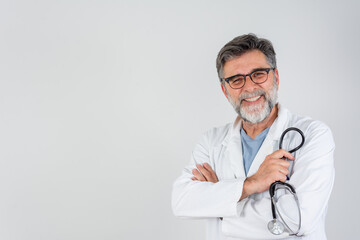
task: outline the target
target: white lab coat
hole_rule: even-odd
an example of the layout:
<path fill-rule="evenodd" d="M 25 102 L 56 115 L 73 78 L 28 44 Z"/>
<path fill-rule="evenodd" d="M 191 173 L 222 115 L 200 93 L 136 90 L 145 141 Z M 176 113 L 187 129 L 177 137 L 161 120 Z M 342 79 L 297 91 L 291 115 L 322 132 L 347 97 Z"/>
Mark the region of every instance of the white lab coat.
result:
<path fill-rule="evenodd" d="M 263 239 L 304 239 L 321 240 L 326 239 L 324 222 L 327 209 L 327 205 L 333 185 L 335 173 L 334 169 L 333 156 L 335 146 L 330 129 L 322 122 L 294 115 L 284 108 L 279 106 L 278 116 L 271 127 L 248 172 L 248 176 L 255 174 L 266 156 L 278 149 L 279 139 L 284 130 L 289 127 L 296 127 L 302 130 L 305 136 L 305 142 L 302 148 L 296 152 L 295 157 L 293 172 L 288 183 L 295 187 L 300 204 L 302 219 L 300 234 L 304 237 L 290 237 L 287 232 L 277 236 L 270 233 L 267 227 L 268 222 L 272 219 L 270 197 L 268 191 L 252 195 L 240 201 L 244 181 L 246 177 L 243 164 L 241 139 L 240 134 L 241 122 L 238 117 L 235 122 L 219 128 L 212 129 L 205 134 L 200 142 L 194 149 L 190 163 L 183 171 L 181 176 L 174 182 L 172 196 L 172 206 L 174 214 L 179 217 L 202 218 L 208 220 L 207 233 L 207 240 Z M 191 171 L 195 168 L 195 164 L 202 164 L 208 162 L 218 176 L 219 182 L 215 183 L 190 180 L 193 176 Z M 294 217 L 297 209 L 294 205 L 294 201 L 290 194 L 284 194 L 279 200 L 278 206 L 285 214 L 286 222 L 297 223 L 298 219 Z M 284 140 L 283 149 L 289 150 L 298 145 L 301 139 L 297 133 L 291 132 Z"/>

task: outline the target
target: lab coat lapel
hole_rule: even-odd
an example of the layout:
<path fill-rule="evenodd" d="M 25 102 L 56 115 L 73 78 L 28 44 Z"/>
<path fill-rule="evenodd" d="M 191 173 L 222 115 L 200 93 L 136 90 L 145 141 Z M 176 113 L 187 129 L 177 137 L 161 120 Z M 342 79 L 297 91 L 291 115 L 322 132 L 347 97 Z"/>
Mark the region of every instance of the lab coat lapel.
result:
<path fill-rule="evenodd" d="M 262 163 L 266 157 L 267 155 L 271 154 L 274 150 L 274 143 L 275 141 L 268 135 L 265 139 L 261 147 L 255 157 L 250 167 L 248 174 L 248 176 L 251 176 L 256 173 Z"/>
<path fill-rule="evenodd" d="M 234 173 L 233 177 L 237 178 L 246 177 L 245 175 L 243 163 L 242 149 L 240 133 L 241 123 L 240 118 L 237 118 L 231 130 L 230 135 L 228 139 L 225 144 L 227 145 L 227 148 L 225 154 L 225 162 L 230 164 L 232 172 Z"/>
<path fill-rule="evenodd" d="M 236 178 L 245 177 L 245 175 L 243 163 L 242 149 L 241 144 L 240 133 L 238 136 L 234 135 L 230 142 L 228 146 L 228 156 L 230 161 L 231 167 L 234 173 L 235 177 Z"/>

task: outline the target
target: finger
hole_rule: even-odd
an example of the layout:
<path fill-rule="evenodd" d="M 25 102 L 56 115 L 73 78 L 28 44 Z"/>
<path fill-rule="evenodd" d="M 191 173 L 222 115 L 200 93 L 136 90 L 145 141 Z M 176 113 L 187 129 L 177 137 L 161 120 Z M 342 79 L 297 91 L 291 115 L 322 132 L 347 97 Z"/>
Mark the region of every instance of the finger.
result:
<path fill-rule="evenodd" d="M 208 163 L 204 163 L 203 166 L 213 177 L 217 175 L 216 174 L 209 164 Z"/>
<path fill-rule="evenodd" d="M 198 179 L 195 177 L 190 178 L 194 181 L 196 181 Z"/>
<path fill-rule="evenodd" d="M 208 170 L 211 175 L 212 179 L 210 181 L 214 182 L 218 182 L 218 180 L 217 176 L 215 172 L 208 163 L 204 163 L 203 167 L 204 165 L 204 169 L 205 168 Z"/>
<path fill-rule="evenodd" d="M 284 175 L 282 174 L 279 179 L 279 181 L 284 182 L 286 182 L 287 178 L 286 175 Z"/>
<path fill-rule="evenodd" d="M 281 171 L 283 170 L 277 169 L 276 171 L 272 173 L 272 176 L 273 180 L 271 182 L 279 181 L 284 182 L 287 180 L 286 174 L 283 174 Z"/>
<path fill-rule="evenodd" d="M 279 169 L 279 172 L 286 176 L 287 174 L 288 176 L 289 172 L 288 168 L 283 167 Z"/>
<path fill-rule="evenodd" d="M 288 171 L 289 164 L 287 163 L 277 163 L 279 164 L 274 164 L 270 167 L 271 171 L 276 173 L 278 172 L 285 173 L 283 174 L 287 175 L 289 170 Z M 285 160 L 281 160 L 279 161 L 283 161 Z"/>
<path fill-rule="evenodd" d="M 280 149 L 278 150 L 268 156 L 272 158 L 277 158 L 279 159 L 284 157 L 290 159 L 288 160 L 293 160 L 295 159 L 293 155 L 292 155 L 288 152 L 283 149 Z"/>
<path fill-rule="evenodd" d="M 283 167 L 288 168 L 290 166 L 290 162 L 282 159 L 280 159 L 277 163 Z"/>
<path fill-rule="evenodd" d="M 192 172 L 195 178 L 199 181 L 206 181 L 206 180 L 197 169 L 193 169 Z"/>
<path fill-rule="evenodd" d="M 209 181 L 210 179 L 211 181 L 211 173 L 202 166 L 203 165 L 197 164 L 196 166 L 200 172 L 205 178 L 205 180 Z"/>
<path fill-rule="evenodd" d="M 210 172 L 213 172 L 213 170 L 209 164 L 208 163 L 204 163 L 203 166 L 205 168 Z"/>
<path fill-rule="evenodd" d="M 271 158 L 269 159 L 267 159 L 267 164 L 272 164 L 270 165 L 275 167 L 280 166 L 288 168 L 290 166 L 290 162 L 283 159 L 279 159 Z"/>

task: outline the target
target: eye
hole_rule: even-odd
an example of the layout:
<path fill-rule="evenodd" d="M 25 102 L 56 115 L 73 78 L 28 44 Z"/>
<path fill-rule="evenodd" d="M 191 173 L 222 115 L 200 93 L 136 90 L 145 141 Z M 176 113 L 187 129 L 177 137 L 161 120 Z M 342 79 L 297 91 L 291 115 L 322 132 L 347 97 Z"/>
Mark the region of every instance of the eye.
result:
<path fill-rule="evenodd" d="M 229 80 L 229 81 L 234 82 L 239 82 L 240 80 L 240 82 L 244 80 L 244 77 L 242 76 L 235 76 L 230 79 Z"/>
<path fill-rule="evenodd" d="M 257 71 L 253 73 L 252 76 L 252 77 L 256 78 L 260 78 L 265 76 L 267 74 L 266 71 Z"/>
<path fill-rule="evenodd" d="M 243 84 L 244 78 L 243 76 L 235 76 L 230 79 L 229 80 L 229 84 L 234 85 L 239 85 Z"/>

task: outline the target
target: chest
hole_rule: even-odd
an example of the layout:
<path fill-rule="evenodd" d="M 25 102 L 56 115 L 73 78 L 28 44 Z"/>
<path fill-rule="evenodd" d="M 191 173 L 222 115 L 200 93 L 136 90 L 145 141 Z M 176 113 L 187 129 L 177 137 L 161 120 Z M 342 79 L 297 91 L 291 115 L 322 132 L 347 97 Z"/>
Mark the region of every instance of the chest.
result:
<path fill-rule="evenodd" d="M 223 145 L 215 147 L 212 149 L 210 158 L 212 163 L 213 163 L 214 169 L 219 179 L 224 180 L 230 179 L 245 178 L 246 176 L 244 166 L 242 151 L 242 146 L 240 138 L 230 142 L 227 146 Z M 248 176 L 255 174 L 267 155 L 271 154 L 278 149 L 277 143 L 274 139 L 266 138 L 260 148 L 256 154 L 254 159 L 249 169 Z"/>

